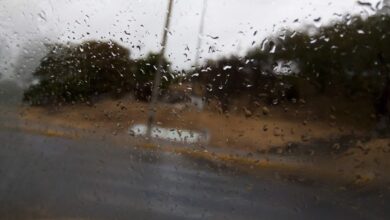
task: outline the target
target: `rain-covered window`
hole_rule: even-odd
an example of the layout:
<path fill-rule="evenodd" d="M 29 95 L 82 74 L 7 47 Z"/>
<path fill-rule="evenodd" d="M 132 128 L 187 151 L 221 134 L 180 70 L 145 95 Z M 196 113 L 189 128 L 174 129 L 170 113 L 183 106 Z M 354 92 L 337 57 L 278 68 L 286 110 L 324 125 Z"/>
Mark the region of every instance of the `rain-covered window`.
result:
<path fill-rule="evenodd" d="M 1 0 L 0 5 L 0 219 L 348 219 L 390 219 L 390 0 L 179 0 Z"/>

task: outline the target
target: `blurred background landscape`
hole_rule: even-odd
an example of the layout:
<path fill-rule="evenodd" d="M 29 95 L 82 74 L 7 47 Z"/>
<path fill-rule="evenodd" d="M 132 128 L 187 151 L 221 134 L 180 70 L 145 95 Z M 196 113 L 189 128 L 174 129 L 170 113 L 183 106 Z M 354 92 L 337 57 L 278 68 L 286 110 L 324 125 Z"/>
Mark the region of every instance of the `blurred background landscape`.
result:
<path fill-rule="evenodd" d="M 390 0 L 175 0 L 71 0 L 63 1 L 41 0 L 1 0 L 0 8 L 0 219 L 273 219 L 390 219 Z"/>
<path fill-rule="evenodd" d="M 301 153 L 305 155 L 346 155 L 350 159 L 351 152 L 367 164 L 371 163 L 362 158 L 373 143 L 380 143 L 380 149 L 375 151 L 375 161 L 389 150 L 390 48 L 390 10 L 388 1 L 353 1 L 346 3 L 328 2 L 323 16 L 306 15 L 302 18 L 291 15 L 287 20 L 282 18 L 279 25 L 259 29 L 252 23 L 233 26 L 238 30 L 233 41 L 227 37 L 233 34 L 218 31 L 221 27 L 211 28 L 215 13 L 214 3 L 210 3 L 205 21 L 206 31 L 200 38 L 203 43 L 202 48 L 193 48 L 198 36 L 184 43 L 182 33 L 187 33 L 191 25 L 198 25 L 199 13 L 182 16 L 193 20 L 181 25 L 173 18 L 173 28 L 169 30 L 168 53 L 163 55 L 159 53 L 159 34 L 153 34 L 154 29 L 144 30 L 152 23 L 130 25 L 137 20 L 133 16 L 141 14 L 130 7 L 125 10 L 118 10 L 112 32 L 98 32 L 105 24 L 96 28 L 89 25 L 100 20 L 87 13 L 77 13 L 78 18 L 63 27 L 64 20 L 69 18 L 60 14 L 55 22 L 55 12 L 61 5 L 41 3 L 40 7 L 51 10 L 37 10 L 33 16 L 38 23 L 28 40 L 12 31 L 12 27 L 4 28 L 1 49 L 1 89 L 0 93 L 3 116 L 15 115 L 25 121 L 24 126 L 48 127 L 53 126 L 65 133 L 69 128 L 82 130 L 91 133 L 119 134 L 126 135 L 132 126 L 146 123 L 155 75 L 160 68 L 162 74 L 157 107 L 153 110 L 156 114 L 156 125 L 180 130 L 184 129 L 206 133 L 208 137 L 206 142 L 199 143 L 197 147 L 223 150 L 227 152 L 263 153 Z M 185 12 L 188 8 L 179 4 L 174 7 L 176 15 Z M 74 3 L 71 7 L 79 7 L 81 11 L 100 6 L 78 5 Z M 5 16 L 2 27 L 12 25 Z M 28 4 L 11 3 L 16 7 L 25 8 Z M 236 22 L 226 17 L 222 25 Z M 319 12 L 322 2 L 312 6 Z M 165 14 L 160 12 L 148 14 L 152 17 Z M 26 27 L 16 19 L 15 26 Z M 259 14 L 257 18 L 270 19 L 266 16 Z M 12 11 L 5 9 L 13 20 Z M 352 11 L 342 11 L 350 5 Z M 130 142 L 135 135 L 130 132 Z M 385 172 L 383 163 L 380 172 Z M 264 8 L 273 7 L 265 3 Z M 132 18 L 124 19 L 128 15 Z"/>

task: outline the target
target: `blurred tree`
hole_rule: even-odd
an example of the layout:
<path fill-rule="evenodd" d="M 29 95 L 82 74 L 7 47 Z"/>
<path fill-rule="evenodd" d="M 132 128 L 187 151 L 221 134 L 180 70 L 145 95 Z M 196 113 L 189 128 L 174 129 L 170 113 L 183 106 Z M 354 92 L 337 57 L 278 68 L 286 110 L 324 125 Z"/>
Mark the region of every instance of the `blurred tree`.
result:
<path fill-rule="evenodd" d="M 39 80 L 37 84 L 31 86 L 24 94 L 24 100 L 29 102 L 34 105 L 55 104 L 74 102 L 82 102 L 89 101 L 94 97 L 104 94 L 111 94 L 112 97 L 118 98 L 129 92 L 135 92 L 138 99 L 147 100 L 150 92 L 150 88 L 155 71 L 156 59 L 156 55 L 152 54 L 148 56 L 145 60 L 141 59 L 136 61 L 130 59 L 130 51 L 118 44 L 112 41 L 104 42 L 92 41 L 88 41 L 78 45 L 66 45 L 60 44 L 50 45 L 50 49 L 47 55 L 42 59 L 40 65 L 32 75 Z M 166 65 L 166 72 L 168 72 L 168 65 Z"/>
<path fill-rule="evenodd" d="M 264 99 L 269 104 L 279 102 L 283 100 L 289 100 L 298 99 L 299 95 L 298 91 L 295 87 L 295 75 L 291 73 L 290 75 L 280 74 L 275 74 L 273 71 L 272 57 L 264 53 L 249 53 L 247 57 L 241 58 L 233 57 L 220 59 L 216 61 L 208 61 L 206 67 L 194 71 L 200 74 L 199 76 L 191 80 L 206 86 L 206 93 L 205 95 L 207 99 L 213 98 L 218 100 L 223 111 L 228 111 L 231 101 L 239 99 L 244 99 L 249 100 L 248 106 L 256 102 Z M 189 75 L 195 75 L 193 73 Z"/>
<path fill-rule="evenodd" d="M 159 59 L 160 55 L 156 53 L 149 53 L 144 59 L 140 59 L 136 61 L 136 68 L 134 68 L 135 78 L 135 95 L 138 100 L 145 101 L 150 101 L 153 86 L 154 76 L 158 68 Z M 160 92 L 165 92 L 168 87 L 170 83 L 174 78 L 170 73 L 169 69 L 170 63 L 163 57 L 163 62 L 162 83 L 160 88 Z"/>
<path fill-rule="evenodd" d="M 119 96 L 127 92 L 133 82 L 133 77 L 130 71 L 131 63 L 129 50 L 111 41 L 105 42 L 88 41 L 78 45 L 64 45 L 58 44 L 49 46 L 53 49 L 43 58 L 39 66 L 33 74 L 39 81 L 39 83 L 29 88 L 25 93 L 24 100 L 29 101 L 33 104 L 44 104 L 83 101 L 88 101 L 92 96 L 105 93 L 109 93 L 114 96 Z"/>
<path fill-rule="evenodd" d="M 324 92 L 328 87 L 334 90 L 334 85 L 341 83 L 349 87 L 356 83 L 351 79 L 365 75 L 372 77 L 369 73 L 378 72 L 378 54 L 382 52 L 384 57 L 390 56 L 390 35 L 389 37 L 390 20 L 388 16 L 380 15 L 370 17 L 365 20 L 358 16 L 350 18 L 344 21 L 319 29 L 317 33 L 313 35 L 306 33 L 289 32 L 284 40 L 278 40 L 279 49 L 275 55 L 275 59 L 298 60 L 300 75 L 310 77 L 317 85 L 320 92 Z M 359 92 L 350 90 L 350 92 Z M 352 85 L 347 85 L 352 82 Z"/>
<path fill-rule="evenodd" d="M 366 96 L 377 103 L 379 94 L 383 94 L 387 87 L 385 82 L 388 75 L 388 68 L 390 57 L 390 17 L 386 14 L 379 13 L 368 18 L 364 19 L 359 16 L 349 16 L 344 21 L 336 22 L 316 30 L 314 34 L 309 34 L 308 32 L 286 31 L 276 37 L 270 37 L 271 41 L 275 42 L 276 50 L 268 56 L 273 58 L 271 62 L 284 61 L 291 61 L 297 65 L 297 77 L 307 80 L 316 87 L 318 92 L 324 95 L 346 95 L 350 97 L 357 97 Z M 257 50 L 249 52 L 249 57 L 255 58 L 264 56 L 265 50 Z M 387 100 L 384 104 L 384 98 L 379 98 L 383 103 L 381 108 L 388 108 Z M 385 109 L 379 110 L 377 107 L 377 113 L 379 114 Z"/>
<path fill-rule="evenodd" d="M 250 96 L 250 100 L 257 100 L 261 97 L 267 97 L 267 101 L 271 103 L 279 103 L 283 100 L 297 100 L 307 90 L 305 96 L 314 96 L 321 95 L 330 97 L 341 96 L 351 99 L 363 98 L 373 100 L 378 114 L 388 111 L 389 100 L 387 81 L 389 69 L 390 51 L 390 16 L 385 13 L 378 13 L 367 18 L 363 18 L 359 16 L 346 16 L 344 20 L 334 22 L 320 28 L 306 27 L 306 31 L 281 30 L 276 36 L 270 36 L 263 41 L 261 48 L 250 50 L 244 58 L 230 57 L 208 62 L 204 68 L 195 70 L 191 75 L 199 72 L 199 77 L 191 80 L 200 82 L 207 86 L 206 97 L 216 97 L 220 102 L 223 109 L 227 110 L 230 102 L 243 96 Z M 381 55 L 382 59 L 377 58 Z"/>

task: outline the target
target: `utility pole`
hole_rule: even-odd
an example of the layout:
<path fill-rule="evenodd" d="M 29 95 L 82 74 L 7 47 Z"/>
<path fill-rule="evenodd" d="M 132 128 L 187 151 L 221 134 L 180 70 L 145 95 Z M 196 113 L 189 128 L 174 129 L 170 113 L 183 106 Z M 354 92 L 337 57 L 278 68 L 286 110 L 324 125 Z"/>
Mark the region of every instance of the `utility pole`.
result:
<path fill-rule="evenodd" d="M 164 27 L 162 40 L 161 45 L 162 47 L 159 56 L 157 71 L 155 75 L 152 91 L 152 94 L 149 109 L 147 123 L 147 127 L 146 136 L 150 138 L 152 133 L 152 129 L 155 119 L 156 109 L 159 93 L 160 92 L 161 76 L 164 69 L 163 64 L 164 66 L 164 59 L 167 42 L 170 23 L 173 5 L 173 0 L 169 0 L 168 9 L 167 13 Z"/>
<path fill-rule="evenodd" d="M 206 12 L 207 6 L 207 0 L 203 0 L 203 7 L 201 15 L 201 22 L 199 28 L 199 32 L 197 44 L 196 50 L 195 63 L 195 68 L 197 68 L 199 64 L 200 53 L 201 51 L 202 39 L 204 31 L 204 25 Z"/>

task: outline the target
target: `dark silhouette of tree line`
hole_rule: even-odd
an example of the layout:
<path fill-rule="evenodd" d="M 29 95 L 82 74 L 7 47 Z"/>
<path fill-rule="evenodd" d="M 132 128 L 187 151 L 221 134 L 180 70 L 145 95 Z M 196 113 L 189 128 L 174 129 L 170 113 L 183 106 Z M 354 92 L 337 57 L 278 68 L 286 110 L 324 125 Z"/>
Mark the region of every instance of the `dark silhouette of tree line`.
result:
<path fill-rule="evenodd" d="M 154 74 L 156 72 L 159 55 L 151 53 L 145 59 L 134 60 L 130 58 L 130 51 L 124 47 L 113 41 L 102 42 L 98 41 L 88 41 L 81 44 L 72 45 L 68 44 L 66 45 L 62 44 L 48 45 L 49 51 L 33 74 L 39 83 L 30 86 L 24 93 L 24 101 L 28 102 L 33 105 L 37 105 L 58 104 L 76 102 L 86 102 L 103 95 L 109 95 L 115 98 L 119 98 L 128 93 L 133 93 L 140 100 L 146 101 L 150 98 Z M 168 85 L 172 74 L 168 74 L 169 70 L 169 64 L 165 59 L 164 66 L 164 79 L 162 83 L 163 92 Z"/>
<path fill-rule="evenodd" d="M 319 95 L 331 97 L 338 96 L 356 100 L 363 99 L 372 100 L 372 105 L 378 115 L 386 115 L 389 111 L 390 73 L 389 69 L 390 59 L 390 15 L 379 13 L 370 17 L 350 16 L 346 19 L 334 22 L 324 27 L 313 29 L 309 27 L 301 31 L 285 30 L 266 38 L 259 47 L 250 51 L 243 57 L 229 57 L 216 60 L 209 60 L 203 67 L 187 73 L 187 80 L 204 88 L 206 99 L 218 99 L 224 112 L 231 108 L 231 101 L 245 97 L 252 103 L 263 101 L 268 103 L 295 102 L 301 98 L 314 98 Z M 116 98 L 132 92 L 139 100 L 148 101 L 150 98 L 154 75 L 157 70 L 158 54 L 149 54 L 145 59 L 131 60 L 129 50 L 114 42 L 88 41 L 80 44 L 52 44 L 48 53 L 43 59 L 33 75 L 39 81 L 24 92 L 24 100 L 34 105 L 56 104 L 74 102 L 85 102 L 104 94 L 108 94 Z M 169 68 L 169 63 L 165 60 L 162 92 L 166 92 L 169 84 L 180 81 Z"/>
<path fill-rule="evenodd" d="M 200 75 L 190 79 L 195 83 L 206 86 L 206 97 L 219 100 L 223 109 L 228 110 L 232 99 L 248 96 L 253 103 L 257 100 L 264 100 L 270 103 L 279 103 L 285 101 L 295 101 L 301 97 L 332 96 L 342 96 L 349 99 L 371 99 L 377 114 L 382 115 L 388 114 L 389 108 L 390 73 L 389 69 L 390 59 L 390 17 L 386 14 L 377 14 L 364 19 L 359 16 L 352 16 L 348 18 L 314 30 L 310 27 L 301 31 L 285 30 L 275 35 L 270 36 L 263 41 L 261 47 L 249 51 L 244 58 L 232 57 L 208 61 L 206 65 L 194 72 Z"/>

